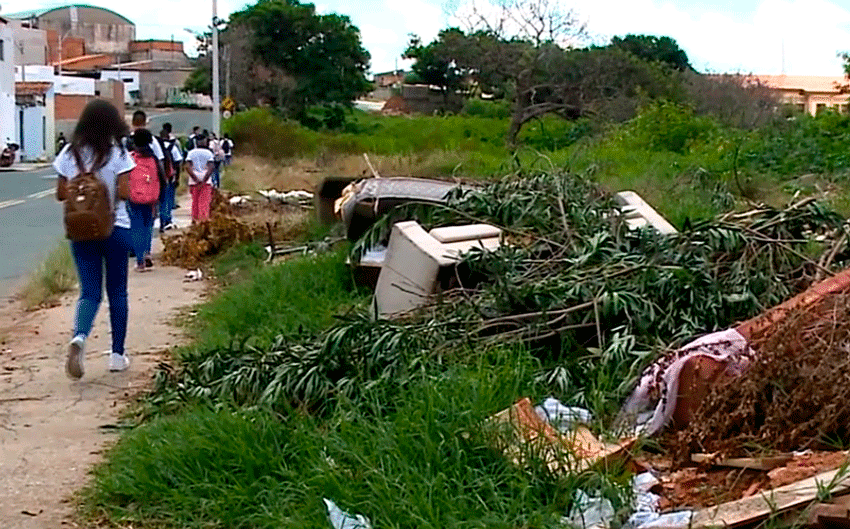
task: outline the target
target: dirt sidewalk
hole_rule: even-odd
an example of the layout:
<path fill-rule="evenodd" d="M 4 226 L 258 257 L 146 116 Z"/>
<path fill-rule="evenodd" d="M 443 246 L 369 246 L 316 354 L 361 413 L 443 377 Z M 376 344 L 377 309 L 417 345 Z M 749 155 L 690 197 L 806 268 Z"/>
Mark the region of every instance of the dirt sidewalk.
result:
<path fill-rule="evenodd" d="M 72 518 L 74 504 L 68 499 L 87 482 L 89 469 L 100 459 L 104 447 L 118 438 L 113 427 L 129 398 L 148 386 L 155 367 L 163 352 L 182 341 L 181 332 L 172 325 L 176 312 L 191 306 L 203 295 L 203 282 L 184 282 L 184 270 L 170 267 L 157 267 L 153 271 L 141 274 L 130 271 L 129 286 L 130 317 L 126 345 L 132 362 L 128 373 L 110 373 L 107 369 L 107 353 L 111 345 L 108 315 L 108 303 L 104 296 L 87 349 L 84 379 L 71 382 L 64 373 L 65 347 L 71 335 L 76 296 L 67 296 L 59 307 L 28 313 L 22 312 L 16 302 L 0 307 L 0 478 L 0 527 L 7 529 L 77 527 Z"/>

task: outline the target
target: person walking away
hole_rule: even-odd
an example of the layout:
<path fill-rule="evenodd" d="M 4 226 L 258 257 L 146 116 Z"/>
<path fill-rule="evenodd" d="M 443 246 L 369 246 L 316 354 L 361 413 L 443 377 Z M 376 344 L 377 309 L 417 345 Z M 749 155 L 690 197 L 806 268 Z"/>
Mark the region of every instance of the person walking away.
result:
<path fill-rule="evenodd" d="M 132 136 L 132 140 L 136 148 L 131 154 L 136 165 L 129 175 L 129 186 L 130 190 L 129 209 L 134 253 L 136 257 L 137 264 L 135 270 L 140 273 L 152 268 L 151 247 L 155 208 L 158 202 L 162 189 L 165 185 L 165 175 L 161 172 L 153 151 L 150 146 L 153 139 L 148 129 L 137 129 Z"/>
<path fill-rule="evenodd" d="M 157 140 L 163 150 L 164 156 L 164 184 L 160 194 L 159 203 L 159 208 L 160 234 L 175 227 L 172 222 L 172 212 L 175 201 L 175 194 L 179 179 L 179 167 L 183 157 L 177 141 L 164 126 Z"/>
<path fill-rule="evenodd" d="M 230 166 L 232 159 L 232 153 L 235 145 L 234 144 L 228 133 L 225 133 L 222 142 L 222 148 L 224 155 L 224 166 Z"/>
<path fill-rule="evenodd" d="M 155 141 L 151 132 L 145 128 L 147 124 L 147 117 L 145 111 L 137 110 L 132 117 L 132 123 L 133 131 L 146 130 L 148 134 L 144 137 L 150 137 L 150 142 L 148 145 L 154 156 L 157 167 L 157 174 L 164 179 L 164 171 L 163 167 L 164 159 L 164 154 L 158 142 Z M 131 224 L 138 225 L 148 217 L 138 217 L 133 213 L 139 213 L 139 209 L 130 207 L 129 209 L 131 216 Z M 131 136 L 125 139 L 125 145 L 128 150 L 132 152 L 139 148 L 144 148 L 144 146 L 136 145 Z M 148 254 L 145 258 L 145 268 L 153 268 L 153 263 L 151 258 Z M 146 231 L 144 227 L 137 227 L 132 230 L 137 235 Z M 143 246 L 150 247 L 150 243 Z M 151 229 L 151 239 L 153 234 Z M 133 252 L 135 256 L 135 250 Z"/>
<path fill-rule="evenodd" d="M 181 140 L 172 133 L 172 125 L 169 121 L 163 124 L 163 129 L 167 131 L 169 139 L 176 141 L 176 147 L 180 154 L 180 161 L 185 160 L 185 155 L 188 150 L 184 150 Z M 182 163 L 175 163 L 174 168 L 175 174 L 174 178 L 175 194 L 175 198 L 172 203 L 172 210 L 179 208 L 176 198 L 176 190 L 179 188 Z M 196 125 L 195 130 L 199 129 Z"/>
<path fill-rule="evenodd" d="M 128 194 L 127 178 L 135 163 L 123 147 L 122 140 L 129 130 L 117 109 L 108 102 L 99 99 L 91 102 L 84 108 L 68 145 L 64 147 L 54 161 L 53 166 L 58 173 L 56 190 L 57 198 L 65 203 L 64 221 L 79 279 L 80 293 L 75 312 L 72 338 L 68 344 L 65 370 L 70 379 L 80 379 L 84 375 L 85 343 L 91 331 L 102 297 L 104 277 L 109 306 L 112 345 L 108 365 L 109 371 L 124 371 L 130 364 L 125 348 L 128 313 L 127 276 L 128 266 L 128 254 L 131 246 L 130 221 L 125 200 Z"/>
<path fill-rule="evenodd" d="M 67 143 L 67 141 L 65 137 L 64 132 L 60 132 L 57 139 L 56 146 L 56 152 L 57 156 L 60 153 Z"/>
<path fill-rule="evenodd" d="M 194 126 L 191 133 L 188 138 L 186 145 L 186 152 L 188 152 L 196 148 L 197 148 L 196 138 L 200 135 L 200 126 Z"/>
<path fill-rule="evenodd" d="M 196 138 L 198 147 L 190 151 L 186 157 L 186 167 L 190 192 L 192 199 L 192 217 L 193 223 L 207 221 L 209 217 L 213 189 L 210 183 L 214 168 L 214 161 L 212 153 L 207 147 L 207 141 L 204 135 Z"/>
<path fill-rule="evenodd" d="M 215 188 L 220 188 L 221 168 L 224 158 L 224 154 L 222 148 L 222 142 L 217 137 L 215 133 L 212 133 L 212 138 L 209 143 L 209 150 L 213 153 L 214 166 L 212 179 L 212 183 Z"/>

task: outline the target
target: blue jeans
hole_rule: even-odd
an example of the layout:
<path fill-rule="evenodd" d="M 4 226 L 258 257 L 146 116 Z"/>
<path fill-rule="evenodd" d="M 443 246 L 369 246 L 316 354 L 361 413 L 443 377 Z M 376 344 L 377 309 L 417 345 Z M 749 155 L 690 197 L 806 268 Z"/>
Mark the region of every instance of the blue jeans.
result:
<path fill-rule="evenodd" d="M 153 206 L 149 204 L 139 204 L 128 202 L 128 209 L 131 222 L 132 242 L 132 247 L 136 257 L 137 264 L 144 265 L 145 259 L 150 253 L 154 219 L 153 210 Z"/>
<path fill-rule="evenodd" d="M 110 237 L 103 241 L 71 242 L 71 249 L 77 269 L 80 285 L 80 297 L 78 301 L 74 325 L 74 336 L 80 335 L 89 336 L 102 298 L 104 269 L 106 273 L 106 291 L 109 302 L 110 320 L 112 335 L 112 352 L 123 354 L 127 327 L 128 311 L 127 278 L 128 274 L 128 255 L 131 245 L 130 230 L 116 227 Z"/>
<path fill-rule="evenodd" d="M 162 232 L 167 225 L 171 224 L 172 220 L 172 211 L 175 201 L 175 186 L 173 182 L 169 182 L 162 188 L 159 203 L 159 209 L 160 231 Z"/>
<path fill-rule="evenodd" d="M 220 169 L 223 162 L 216 160 L 214 163 L 214 167 L 211 179 L 212 181 L 212 185 L 216 188 L 220 188 Z"/>

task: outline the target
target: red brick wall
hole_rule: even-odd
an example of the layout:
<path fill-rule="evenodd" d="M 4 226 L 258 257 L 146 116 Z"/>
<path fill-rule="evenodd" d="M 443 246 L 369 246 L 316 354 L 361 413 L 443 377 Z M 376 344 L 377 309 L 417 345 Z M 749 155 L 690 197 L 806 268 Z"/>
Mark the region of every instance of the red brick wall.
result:
<path fill-rule="evenodd" d="M 118 109 L 120 114 L 123 116 L 125 111 L 125 106 L 123 88 L 123 84 L 116 80 L 96 83 L 101 93 L 97 96 L 57 94 L 55 96 L 55 120 L 77 120 L 85 107 L 90 101 L 97 98 L 108 100 Z"/>
<path fill-rule="evenodd" d="M 84 95 L 75 95 L 55 94 L 55 120 L 77 120 L 85 106 L 93 97 Z"/>
<path fill-rule="evenodd" d="M 151 50 L 183 52 L 183 45 L 182 41 L 134 41 L 130 43 L 129 48 L 130 52 L 135 52 Z"/>
<path fill-rule="evenodd" d="M 82 56 L 86 54 L 85 47 L 85 43 L 84 39 L 75 37 L 66 37 L 62 44 L 62 60 Z M 58 36 L 56 30 L 47 30 L 48 58 L 49 63 L 53 63 L 57 62 L 59 57 Z"/>

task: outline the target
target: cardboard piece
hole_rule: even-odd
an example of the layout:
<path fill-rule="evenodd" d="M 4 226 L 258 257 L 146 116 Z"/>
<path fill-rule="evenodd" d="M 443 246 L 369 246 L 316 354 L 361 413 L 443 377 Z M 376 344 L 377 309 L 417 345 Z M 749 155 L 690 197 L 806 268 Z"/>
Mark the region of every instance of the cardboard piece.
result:
<path fill-rule="evenodd" d="M 492 416 L 490 420 L 497 424 L 511 425 L 514 437 L 498 447 L 515 465 L 524 466 L 529 453 L 538 453 L 552 472 L 582 472 L 596 465 L 602 465 L 615 460 L 625 460 L 628 456 L 627 450 L 634 444 L 634 439 L 625 439 L 617 444 L 608 444 L 597 439 L 587 427 L 582 425 L 568 434 L 562 434 L 538 416 L 527 396 L 519 400 L 512 406 Z"/>

